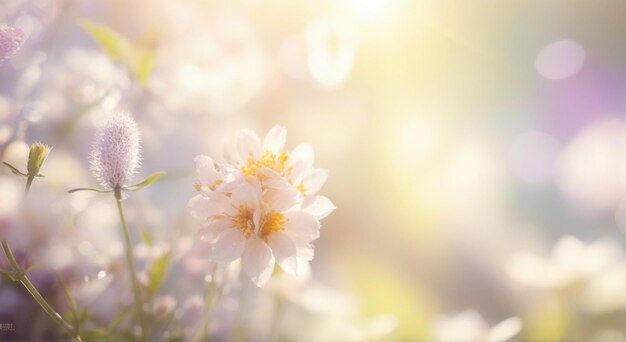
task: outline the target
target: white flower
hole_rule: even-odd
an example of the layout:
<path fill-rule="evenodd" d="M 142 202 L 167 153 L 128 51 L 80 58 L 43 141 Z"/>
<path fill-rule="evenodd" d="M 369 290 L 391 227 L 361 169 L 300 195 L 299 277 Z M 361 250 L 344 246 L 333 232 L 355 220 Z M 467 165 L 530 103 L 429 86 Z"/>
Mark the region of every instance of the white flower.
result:
<path fill-rule="evenodd" d="M 296 274 L 299 262 L 312 260 L 313 249 L 310 243 L 319 237 L 320 220 L 310 213 L 303 210 L 297 206 L 298 194 L 294 191 L 290 192 L 285 189 L 268 189 L 263 191 L 260 184 L 243 183 L 229 196 L 215 191 L 207 196 L 199 195 L 193 198 L 190 205 L 193 214 L 204 222 L 201 237 L 212 246 L 211 259 L 218 262 L 230 262 L 242 258 L 244 270 L 257 286 L 263 286 L 269 279 L 276 263 L 287 273 Z"/>
<path fill-rule="evenodd" d="M 110 190 L 119 189 L 131 181 L 140 163 L 140 138 L 138 129 L 134 120 L 128 114 L 115 114 L 108 119 L 105 123 L 97 132 L 93 143 L 91 157 L 91 169 L 96 177 L 104 188 Z"/>
<path fill-rule="evenodd" d="M 1 24 L 0 23 L 0 63 L 14 55 L 19 49 L 23 43 L 25 39 L 25 34 L 21 29 Z"/>
<path fill-rule="evenodd" d="M 528 286 L 551 288 L 561 288 L 574 285 L 578 283 L 587 281 L 600 274 L 620 260 L 622 252 L 618 245 L 609 240 L 603 240 L 587 245 L 572 236 L 563 236 L 553 248 L 550 257 L 544 258 L 525 252 L 521 252 L 512 256 L 508 264 L 508 272 L 512 278 Z"/>
<path fill-rule="evenodd" d="M 284 150 L 286 133 L 283 127 L 275 126 L 267 135 L 262 145 L 253 132 L 244 130 L 237 143 L 226 156 L 226 163 L 218 163 L 208 156 L 199 156 L 195 159 L 198 175 L 196 187 L 200 194 L 193 198 L 189 205 L 192 215 L 201 221 L 202 227 L 200 236 L 209 259 L 217 262 L 228 263 L 242 258 L 243 269 L 257 286 L 264 286 L 272 274 L 276 264 L 289 274 L 296 274 L 314 257 L 311 242 L 319 237 L 320 221 L 336 208 L 325 196 L 313 196 L 327 179 L 327 171 L 313 168 L 313 151 L 309 145 L 301 145 L 290 153 Z"/>
<path fill-rule="evenodd" d="M 285 150 L 286 130 L 283 126 L 274 126 L 266 135 L 262 143 L 254 132 L 249 130 L 242 130 L 235 145 L 231 145 L 225 152 L 224 158 L 237 168 L 244 177 L 256 177 L 264 182 L 266 187 L 281 188 L 291 185 L 295 187 L 303 194 L 307 196 L 316 194 L 328 179 L 328 170 L 313 167 L 314 159 L 314 153 L 310 144 L 304 143 L 299 145 L 291 151 Z"/>
<path fill-rule="evenodd" d="M 445 342 L 469 341 L 482 342 L 503 342 L 509 340 L 517 334 L 518 334 L 522 327 L 520 319 L 516 317 L 509 318 L 491 327 L 489 327 L 480 314 L 473 310 L 467 310 L 457 315 L 451 316 L 441 316 L 436 319 L 432 326 L 432 330 L 433 340 Z"/>

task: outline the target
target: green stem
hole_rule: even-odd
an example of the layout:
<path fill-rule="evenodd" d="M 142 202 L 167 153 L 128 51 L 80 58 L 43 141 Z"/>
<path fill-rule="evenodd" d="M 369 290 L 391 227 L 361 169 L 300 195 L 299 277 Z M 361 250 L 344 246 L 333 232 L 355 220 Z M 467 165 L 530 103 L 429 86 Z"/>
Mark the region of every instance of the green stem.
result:
<path fill-rule="evenodd" d="M 19 265 L 12 252 L 7 242 L 3 240 L 2 243 L 2 247 L 9 262 L 14 271 L 18 273 L 19 277 L 17 279 L 28 291 L 35 300 L 47 314 L 51 317 L 53 321 L 70 335 L 75 341 L 81 341 L 80 337 L 73 329 L 71 325 L 62 318 L 60 314 L 57 313 L 39 292 L 23 270 Z"/>
<path fill-rule="evenodd" d="M 115 197 L 124 236 L 127 262 L 129 267 L 133 290 L 137 315 L 141 329 L 141 340 L 145 341 L 147 334 L 145 323 L 143 308 L 143 301 L 140 287 L 138 282 L 134 260 L 133 246 L 130 240 L 129 232 L 122 206 L 121 190 L 117 189 L 115 191 Z"/>
<path fill-rule="evenodd" d="M 30 190 L 32 183 L 34 179 L 34 176 L 28 176 L 27 178 L 25 190 L 24 196 L 25 198 L 28 194 Z"/>
<path fill-rule="evenodd" d="M 210 318 L 211 313 L 214 306 L 217 301 L 218 297 L 217 285 L 215 279 L 217 271 L 218 265 L 216 265 L 212 272 L 211 277 L 211 282 L 207 284 L 206 295 L 206 301 L 204 309 L 203 314 L 202 320 L 198 329 L 194 335 L 192 341 L 201 341 L 204 334 L 205 340 L 209 340 L 210 336 L 209 332 Z"/>

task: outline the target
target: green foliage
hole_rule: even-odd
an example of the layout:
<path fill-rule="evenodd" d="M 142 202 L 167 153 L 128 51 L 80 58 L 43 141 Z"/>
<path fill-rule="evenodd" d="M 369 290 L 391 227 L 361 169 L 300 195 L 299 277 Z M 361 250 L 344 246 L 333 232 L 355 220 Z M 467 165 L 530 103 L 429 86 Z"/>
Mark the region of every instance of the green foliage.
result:
<path fill-rule="evenodd" d="M 149 270 L 149 284 L 148 288 L 150 295 L 156 294 L 163 284 L 168 270 L 168 265 L 170 257 L 170 252 L 167 252 L 154 261 Z"/>
<path fill-rule="evenodd" d="M 111 190 L 103 190 L 92 188 L 76 188 L 68 191 L 68 193 L 73 193 L 81 191 L 90 191 L 102 193 L 107 193 L 114 192 Z"/>
<path fill-rule="evenodd" d="M 153 246 L 153 238 L 149 230 L 145 227 L 141 227 L 140 230 L 142 239 L 146 245 L 151 246 L 149 247 Z"/>
<path fill-rule="evenodd" d="M 18 169 L 7 162 L 4 162 L 3 160 L 3 164 L 7 166 L 12 172 L 12 173 L 16 175 L 21 176 L 27 177 L 27 174 L 20 171 Z"/>
<path fill-rule="evenodd" d="M 152 72 L 154 65 L 154 51 L 138 46 L 122 35 L 110 28 L 86 19 L 80 19 L 78 23 L 101 47 L 112 60 L 126 65 L 135 79 L 142 84 L 145 84 Z"/>
<path fill-rule="evenodd" d="M 133 191 L 137 191 L 151 184 L 160 178 L 164 175 L 165 175 L 165 172 L 161 171 L 152 174 L 145 179 L 138 183 L 124 188 L 124 190 Z"/>

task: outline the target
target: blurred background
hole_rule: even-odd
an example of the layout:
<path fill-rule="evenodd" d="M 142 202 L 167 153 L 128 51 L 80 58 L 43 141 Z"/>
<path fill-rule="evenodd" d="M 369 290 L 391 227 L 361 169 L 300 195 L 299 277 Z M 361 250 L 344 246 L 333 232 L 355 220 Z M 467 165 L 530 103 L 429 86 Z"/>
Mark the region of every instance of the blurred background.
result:
<path fill-rule="evenodd" d="M 188 310 L 190 293 L 201 293 L 203 266 L 184 257 L 196 228 L 187 211 L 187 202 L 194 194 L 194 155 L 220 156 L 223 144 L 247 127 L 262 135 L 276 123 L 288 128 L 288 149 L 307 141 L 315 147 L 317 166 L 331 170 L 323 192 L 338 208 L 324 223 L 312 267 L 312 282 L 348 301 L 354 340 L 478 340 L 489 328 L 513 316 L 522 320 L 521 329 L 503 325 L 518 341 L 626 341 L 626 260 L 622 257 L 626 224 L 626 54 L 624 42 L 626 3 L 615 1 L 587 2 L 350 0 L 332 1 L 165 1 L 37 1 L 5 0 L 0 3 L 0 22 L 22 29 L 27 37 L 20 51 L 0 66 L 0 158 L 15 165 L 24 165 L 29 143 L 41 141 L 54 147 L 43 171 L 47 177 L 35 182 L 28 211 L 14 211 L 23 184 L 5 168 L 0 171 L 0 222 L 24 262 L 37 264 L 32 274 L 46 293 L 58 297 L 57 305 L 64 306 L 58 278 L 63 278 L 91 310 L 94 321 L 107 320 L 117 299 L 124 303 L 123 252 L 113 200 L 90 194 L 67 195 L 66 189 L 98 185 L 87 169 L 93 129 L 115 110 L 129 111 L 138 121 L 143 141 L 143 162 L 140 177 L 162 169 L 168 176 L 127 202 L 130 225 L 151 233 L 153 244 L 140 249 L 148 261 L 162 250 L 180 251 L 161 292 L 175 299 L 177 310 Z M 46 319 L 23 290 L 3 278 L 0 283 L 0 322 L 16 322 L 16 332 L 0 332 L 0 337 L 23 338 L 34 332 L 23 330 L 32 321 L 45 337 Z M 320 323 L 291 334 L 285 322 L 284 340 L 348 340 L 344 335 L 321 336 L 333 330 Z M 120 56 L 97 39 L 99 29 L 123 38 L 133 52 Z M 324 318 L 337 311 L 341 301 L 313 299 Z"/>

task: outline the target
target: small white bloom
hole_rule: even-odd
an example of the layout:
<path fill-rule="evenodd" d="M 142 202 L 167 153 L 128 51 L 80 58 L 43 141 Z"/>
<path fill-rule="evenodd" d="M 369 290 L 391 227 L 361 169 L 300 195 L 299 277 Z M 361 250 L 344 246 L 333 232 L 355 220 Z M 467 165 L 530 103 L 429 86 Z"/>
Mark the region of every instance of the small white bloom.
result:
<path fill-rule="evenodd" d="M 128 114 L 115 114 L 108 119 L 105 123 L 97 132 L 93 144 L 91 156 L 91 169 L 98 180 L 105 189 L 112 190 L 122 187 L 132 180 L 140 163 L 140 138 L 138 129 L 134 120 Z"/>
<path fill-rule="evenodd" d="M 509 318 L 491 327 L 489 327 L 481 315 L 477 312 L 473 310 L 468 310 L 453 316 L 441 316 L 436 319 L 432 326 L 432 334 L 435 341 L 449 342 L 464 341 L 489 342 L 502 342 L 507 341 L 514 337 L 522 329 L 522 324 L 520 319 L 516 317 Z"/>
<path fill-rule="evenodd" d="M 587 245 L 572 236 L 563 236 L 553 248 L 550 256 L 545 258 L 525 252 L 515 253 L 508 262 L 508 271 L 511 277 L 521 283 L 529 286 L 549 288 L 561 288 L 570 286 L 581 282 L 585 282 L 604 272 L 610 266 L 621 260 L 622 252 L 617 244 L 609 240 L 601 240 Z"/>
<path fill-rule="evenodd" d="M 262 181 L 266 187 L 281 188 L 294 185 L 304 196 L 314 195 L 321 189 L 328 177 L 328 170 L 313 167 L 314 155 L 312 147 L 305 143 L 299 145 L 290 152 L 285 149 L 286 135 L 286 129 L 281 126 L 274 126 L 266 135 L 262 142 L 254 132 L 249 130 L 243 130 L 239 136 L 237 143 L 226 150 L 224 157 L 229 162 L 245 177 L 255 177 Z"/>

